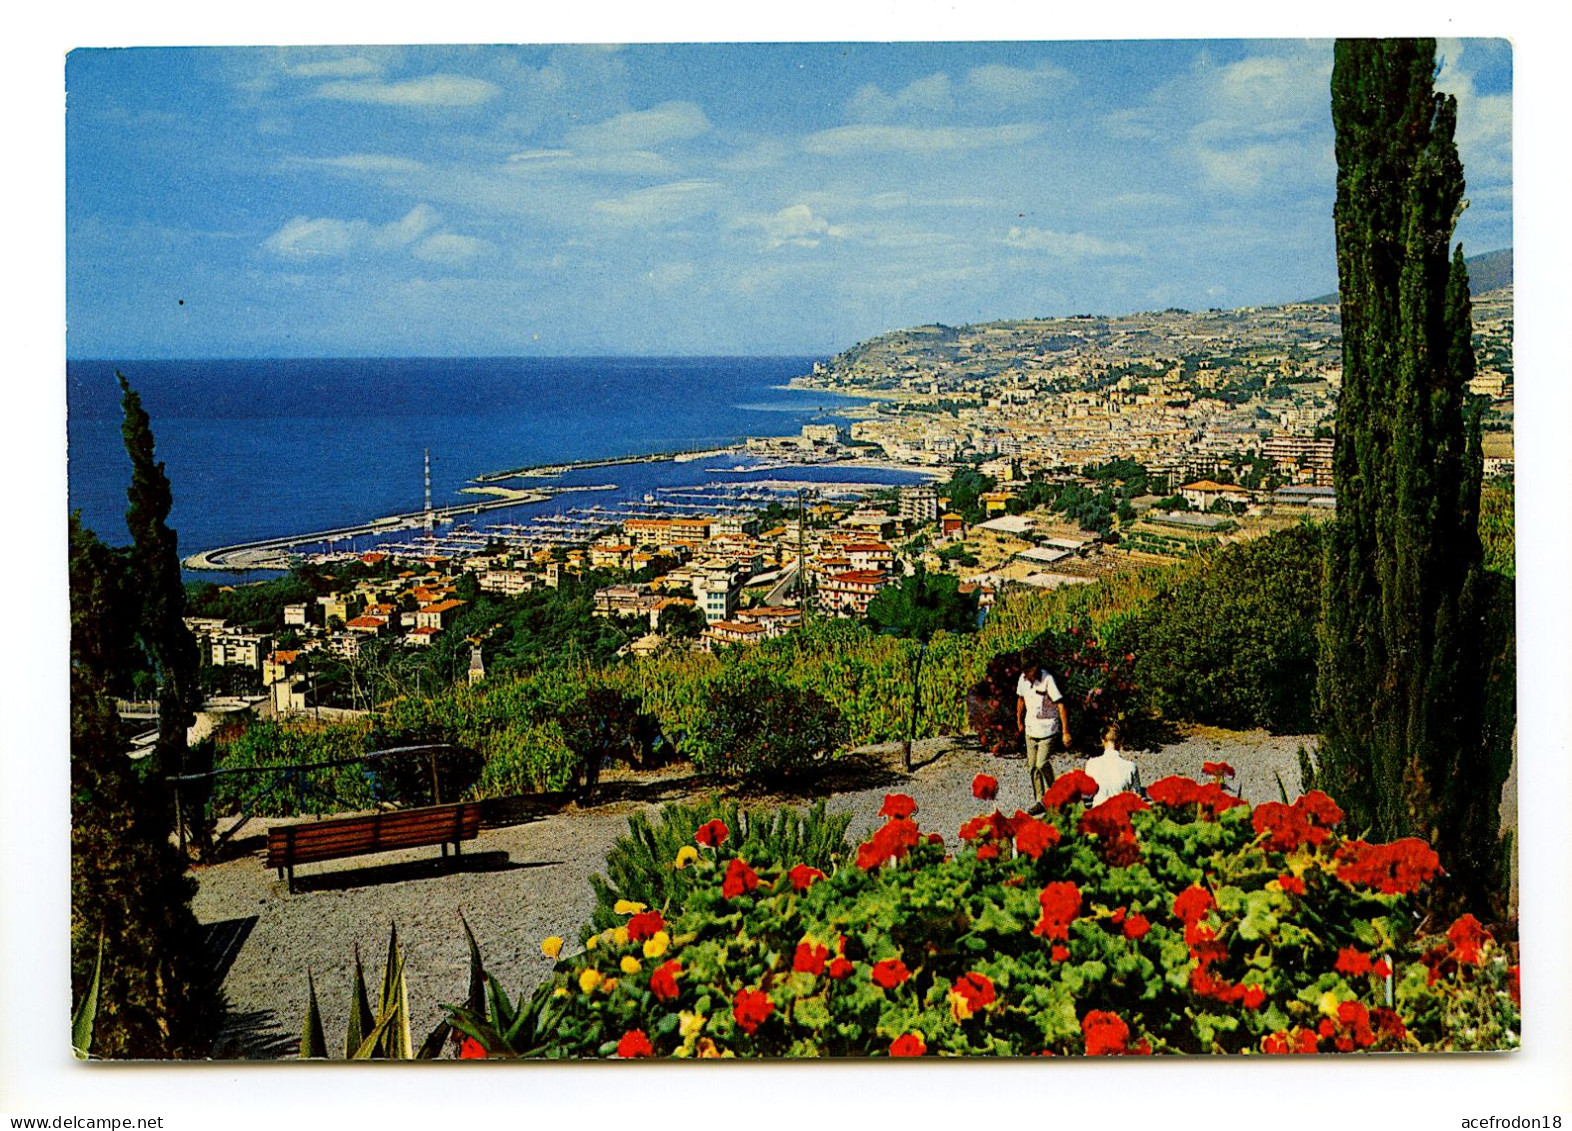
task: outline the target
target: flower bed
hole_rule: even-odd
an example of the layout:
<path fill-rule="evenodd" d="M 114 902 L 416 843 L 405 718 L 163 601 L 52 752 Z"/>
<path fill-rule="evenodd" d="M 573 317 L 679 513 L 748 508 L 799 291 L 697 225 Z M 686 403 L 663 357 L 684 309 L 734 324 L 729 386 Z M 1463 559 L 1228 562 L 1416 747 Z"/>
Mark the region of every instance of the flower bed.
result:
<path fill-rule="evenodd" d="M 1322 793 L 1252 808 L 1224 790 L 1218 781 L 1166 778 L 1150 787 L 1151 805 L 1127 793 L 1089 808 L 1096 786 L 1083 772 L 1063 775 L 1046 797 L 1045 817 L 987 812 L 963 824 L 956 854 L 919 825 L 912 799 L 892 793 L 880 813 L 887 819 L 848 860 L 828 872 L 799 862 L 744 859 L 724 822 L 711 821 L 671 861 L 692 877 L 682 906 L 620 905 L 626 920 L 591 937 L 584 951 L 560 959 L 555 973 L 505 1030 L 474 1012 L 455 1011 L 454 1024 L 489 1055 L 658 1057 L 1219 1053 L 1318 1053 L 1512 1047 L 1518 1038 L 1516 966 L 1475 920 L 1466 916 L 1439 939 L 1413 937 L 1412 897 L 1441 867 L 1430 847 L 1414 839 L 1376 846 L 1341 834 L 1339 808 Z M 991 799 L 993 780 L 979 774 L 975 795 Z"/>

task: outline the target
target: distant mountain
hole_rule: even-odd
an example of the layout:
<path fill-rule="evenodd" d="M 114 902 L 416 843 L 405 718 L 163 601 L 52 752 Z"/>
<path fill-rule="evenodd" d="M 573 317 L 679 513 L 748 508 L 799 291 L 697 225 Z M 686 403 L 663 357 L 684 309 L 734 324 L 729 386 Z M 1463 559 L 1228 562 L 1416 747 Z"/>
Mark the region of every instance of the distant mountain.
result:
<path fill-rule="evenodd" d="M 1513 249 L 1507 248 L 1464 258 L 1469 273 L 1471 294 L 1476 295 L 1513 285 Z M 1303 301 L 1315 304 L 1335 304 L 1340 300 L 1336 292 Z"/>

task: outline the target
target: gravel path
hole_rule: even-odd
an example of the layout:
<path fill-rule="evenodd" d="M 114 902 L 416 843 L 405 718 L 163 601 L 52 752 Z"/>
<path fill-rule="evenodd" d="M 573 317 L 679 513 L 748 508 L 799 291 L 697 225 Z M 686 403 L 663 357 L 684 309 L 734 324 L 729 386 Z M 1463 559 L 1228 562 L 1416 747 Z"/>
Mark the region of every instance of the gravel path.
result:
<path fill-rule="evenodd" d="M 294 1055 L 307 1002 L 306 971 L 314 977 L 330 1049 L 342 1042 L 352 982 L 354 950 L 359 946 L 373 1005 L 392 923 L 404 952 L 414 1039 L 418 1042 L 442 1019 L 441 1003 L 461 1000 L 467 988 L 468 954 L 458 916 L 462 910 L 480 942 L 489 969 L 513 997 L 528 991 L 547 976 L 553 963 L 538 950 L 541 938 L 558 934 L 573 943 L 595 905 L 587 876 L 603 869 L 605 853 L 639 810 L 653 817 L 665 802 L 702 793 L 702 784 L 677 767 L 654 775 L 605 774 L 599 804 L 583 811 L 573 807 L 507 827 L 483 829 L 455 867 L 442 868 L 436 847 L 301 867 L 293 895 L 259 861 L 264 842 L 259 824 L 248 826 L 240 857 L 195 871 L 200 886 L 192 907 L 228 966 L 222 983 L 228 1012 L 215 1057 L 265 1059 Z M 999 806 L 1008 813 L 1031 802 L 1024 761 L 994 759 L 966 740 L 939 739 L 916 743 L 910 777 L 900 770 L 898 745 L 863 750 L 858 766 L 829 785 L 829 809 L 854 814 L 848 835 L 858 840 L 881 821 L 876 815 L 886 792 L 903 791 L 917 800 L 919 825 L 956 843 L 959 824 L 982 810 L 969 791 L 974 774 L 988 771 L 1000 780 Z M 1199 778 L 1203 761 L 1226 760 L 1237 769 L 1240 792 L 1251 803 L 1279 799 L 1279 780 L 1290 799 L 1299 793 L 1298 749 L 1314 738 L 1191 727 L 1162 750 L 1135 755 L 1147 784 L 1173 772 Z M 759 804 L 807 801 L 808 796 L 760 798 Z M 1060 773 L 1082 763 L 1065 756 L 1054 763 Z"/>

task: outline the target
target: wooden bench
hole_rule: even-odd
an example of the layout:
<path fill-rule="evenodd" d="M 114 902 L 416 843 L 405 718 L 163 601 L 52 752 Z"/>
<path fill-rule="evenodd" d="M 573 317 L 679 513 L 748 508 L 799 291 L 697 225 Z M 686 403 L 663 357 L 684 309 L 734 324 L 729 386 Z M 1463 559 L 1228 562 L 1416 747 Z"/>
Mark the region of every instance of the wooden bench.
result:
<path fill-rule="evenodd" d="M 277 870 L 280 878 L 288 877 L 288 891 L 294 892 L 294 866 L 301 864 L 429 845 L 442 844 L 442 855 L 446 858 L 448 842 L 453 844 L 456 856 L 461 852 L 462 841 L 477 838 L 480 824 L 480 805 L 473 803 L 460 803 L 295 824 L 269 828 L 266 866 Z"/>

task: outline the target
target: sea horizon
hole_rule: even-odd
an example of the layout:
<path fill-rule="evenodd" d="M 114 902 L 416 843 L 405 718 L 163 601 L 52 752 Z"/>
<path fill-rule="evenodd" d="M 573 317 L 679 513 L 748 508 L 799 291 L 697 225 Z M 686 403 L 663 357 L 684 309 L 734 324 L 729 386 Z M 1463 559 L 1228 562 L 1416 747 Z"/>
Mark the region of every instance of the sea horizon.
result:
<path fill-rule="evenodd" d="M 787 385 L 811 370 L 809 356 L 711 357 L 228 358 L 128 361 L 68 360 L 68 506 L 112 545 L 126 541 L 123 520 L 129 465 L 118 433 L 122 416 L 115 368 L 127 374 L 150 415 L 159 459 L 165 461 L 174 496 L 171 520 L 183 555 L 254 540 L 321 531 L 422 509 L 426 452 L 430 452 L 431 502 L 438 507 L 477 499 L 461 490 L 480 476 L 521 467 L 736 446 L 748 436 L 783 436 L 862 401 Z M 704 461 L 574 470 L 546 482 L 567 492 L 548 502 L 490 511 L 478 523 L 519 521 L 593 502 L 637 499 L 662 487 L 721 482 L 729 477 Z M 792 469 L 792 477 L 903 483 L 916 476 L 872 469 Z M 601 488 L 593 498 L 572 489 Z M 191 578 L 226 576 L 193 570 Z"/>

